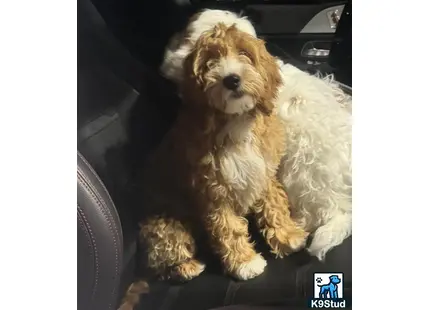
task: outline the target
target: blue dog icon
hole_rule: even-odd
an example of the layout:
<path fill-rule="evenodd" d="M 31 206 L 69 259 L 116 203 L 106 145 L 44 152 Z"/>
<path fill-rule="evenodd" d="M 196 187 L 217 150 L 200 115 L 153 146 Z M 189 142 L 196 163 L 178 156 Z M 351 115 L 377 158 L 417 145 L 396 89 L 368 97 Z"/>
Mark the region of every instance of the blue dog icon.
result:
<path fill-rule="evenodd" d="M 319 298 L 326 298 L 337 299 L 338 297 L 338 285 L 341 281 L 337 275 L 331 275 L 329 278 L 330 283 L 322 285 L 317 284 L 320 287 Z M 327 296 L 329 293 L 329 297 Z"/>

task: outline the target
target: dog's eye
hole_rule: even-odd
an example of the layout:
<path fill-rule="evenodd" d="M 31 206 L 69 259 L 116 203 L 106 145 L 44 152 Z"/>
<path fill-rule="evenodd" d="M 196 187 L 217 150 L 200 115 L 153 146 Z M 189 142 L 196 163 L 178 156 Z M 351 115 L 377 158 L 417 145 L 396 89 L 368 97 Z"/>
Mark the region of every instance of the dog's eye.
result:
<path fill-rule="evenodd" d="M 252 61 L 252 56 L 247 51 L 243 50 L 242 50 L 240 51 L 239 52 L 239 56 L 242 56 L 247 58 Z"/>
<path fill-rule="evenodd" d="M 214 68 L 216 64 L 215 61 L 211 60 L 209 60 L 206 65 L 209 70 Z"/>
<path fill-rule="evenodd" d="M 250 58 L 250 54 L 246 51 L 242 50 L 240 51 L 239 52 L 240 57 L 241 56 L 245 56 L 249 58 Z"/>

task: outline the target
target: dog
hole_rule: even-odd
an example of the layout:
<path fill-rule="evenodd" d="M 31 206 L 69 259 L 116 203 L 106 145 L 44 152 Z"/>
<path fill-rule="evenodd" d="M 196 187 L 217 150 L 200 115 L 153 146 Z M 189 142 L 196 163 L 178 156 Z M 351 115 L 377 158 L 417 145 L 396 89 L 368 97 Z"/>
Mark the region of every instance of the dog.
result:
<path fill-rule="evenodd" d="M 277 89 L 282 82 L 275 58 L 268 53 L 263 41 L 234 27 L 221 23 L 202 34 L 184 61 L 184 76 L 180 86 L 184 106 L 174 126 L 149 165 L 152 171 L 149 183 L 158 187 L 149 191 L 153 205 L 166 211 L 169 203 L 164 200 L 171 187 L 176 191 L 171 197 L 186 196 L 186 204 L 178 208 L 176 197 L 170 206 L 175 209 L 173 218 L 153 217 L 142 224 L 141 234 L 143 240 L 149 241 L 150 265 L 164 273 L 167 267 L 175 266 L 175 271 L 167 277 L 177 276 L 190 279 L 202 271 L 204 265 L 194 260 L 194 244 L 184 222 L 196 213 L 195 221 L 201 223 L 212 239 L 211 243 L 216 253 L 220 256 L 226 272 L 241 280 L 247 280 L 262 273 L 266 263 L 249 242 L 248 226 L 244 216 L 253 213 L 261 230 L 273 252 L 281 257 L 304 246 L 307 234 L 290 219 L 287 197 L 275 175 L 285 151 L 286 134 L 281 119 L 273 112 Z M 162 168 L 171 178 L 159 173 Z M 162 247 L 166 253 L 158 253 Z M 191 206 L 188 212 L 182 209 Z M 169 228 L 173 234 L 168 236 Z"/>
<path fill-rule="evenodd" d="M 273 91 L 279 94 L 276 106 L 280 109 L 279 114 L 283 117 L 287 136 L 285 155 L 279 169 L 278 178 L 290 198 L 293 218 L 307 231 L 312 234 L 313 240 L 307 250 L 310 254 L 323 261 L 326 253 L 352 234 L 352 192 L 351 145 L 351 101 L 330 76 L 324 79 L 319 76 L 313 76 L 277 59 L 278 68 L 282 79 L 281 87 Z M 174 82 L 179 83 L 181 79 L 184 59 L 190 52 L 198 38 L 204 31 L 213 26 L 221 19 L 229 26 L 234 24 L 239 29 L 255 38 L 257 34 L 250 21 L 244 16 L 240 17 L 235 13 L 219 10 L 205 10 L 193 17 L 185 33 L 176 38 L 176 46 L 170 46 L 167 50 L 161 71 Z"/>
<path fill-rule="evenodd" d="M 286 150 L 286 134 L 283 122 L 276 112 L 277 90 L 282 82 L 280 72 L 275 58 L 269 54 L 263 41 L 232 26 L 220 23 L 200 36 L 184 61 L 183 74 L 180 85 L 183 105 L 172 128 L 152 155 L 146 166 L 144 188 L 146 217 L 140 224 L 140 239 L 146 252 L 146 264 L 155 275 L 166 279 L 189 280 L 199 275 L 205 269 L 205 264 L 196 258 L 197 247 L 196 238 L 202 232 L 207 235 L 210 246 L 219 258 L 226 273 L 240 280 L 247 280 L 262 274 L 266 266 L 266 260 L 255 249 L 248 233 L 247 215 L 253 216 L 262 235 L 276 257 L 283 257 L 304 247 L 308 234 L 291 219 L 287 195 L 275 175 Z M 124 304 L 132 305 L 136 300 L 136 290 L 130 289 L 124 300 Z"/>
<path fill-rule="evenodd" d="M 344 93 L 332 77 L 322 78 L 310 75 L 288 64 L 279 63 L 283 83 L 278 98 L 279 114 L 285 122 L 287 137 L 286 143 L 287 149 L 278 172 L 278 178 L 282 183 L 290 199 L 292 216 L 304 229 L 312 234 L 312 240 L 308 249 L 309 253 L 319 259 L 324 260 L 326 253 L 352 234 L 352 196 L 351 137 L 352 119 L 351 111 L 352 99 Z"/>
<path fill-rule="evenodd" d="M 328 298 L 328 294 L 331 299 L 336 298 L 338 298 L 338 288 L 337 286 L 341 281 L 337 275 L 331 275 L 329 278 L 330 283 L 323 285 L 318 285 L 320 288 L 319 298 Z"/>
<path fill-rule="evenodd" d="M 166 78 L 176 83 L 179 83 L 183 75 L 183 62 L 195 45 L 196 42 L 203 33 L 213 28 L 216 24 L 221 22 L 228 26 L 235 25 L 240 30 L 256 38 L 256 32 L 252 24 L 248 18 L 226 10 L 204 9 L 193 16 L 190 20 L 185 30 L 174 35 L 170 40 L 165 52 L 163 62 L 160 68 L 161 74 Z"/>

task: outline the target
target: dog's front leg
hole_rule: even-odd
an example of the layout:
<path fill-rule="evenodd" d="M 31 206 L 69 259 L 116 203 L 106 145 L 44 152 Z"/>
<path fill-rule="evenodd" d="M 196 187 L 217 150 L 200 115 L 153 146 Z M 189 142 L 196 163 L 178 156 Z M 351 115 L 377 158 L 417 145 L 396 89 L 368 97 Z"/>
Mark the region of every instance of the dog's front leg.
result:
<path fill-rule="evenodd" d="M 267 190 L 263 198 L 256 202 L 253 207 L 259 228 L 265 238 L 273 253 L 278 257 L 282 257 L 294 251 L 301 249 L 305 244 L 308 234 L 291 219 L 287 196 L 281 184 L 276 179 L 272 179 L 269 183 Z"/>
<path fill-rule="evenodd" d="M 257 254 L 249 239 L 248 228 L 248 223 L 245 218 L 235 214 L 231 206 L 220 204 L 216 206 L 213 206 L 207 215 L 206 222 L 206 226 L 208 230 L 212 245 L 217 253 L 221 258 L 225 271 L 229 274 L 240 280 L 247 280 L 255 277 L 261 274 L 264 270 L 267 263 L 261 255 Z"/>

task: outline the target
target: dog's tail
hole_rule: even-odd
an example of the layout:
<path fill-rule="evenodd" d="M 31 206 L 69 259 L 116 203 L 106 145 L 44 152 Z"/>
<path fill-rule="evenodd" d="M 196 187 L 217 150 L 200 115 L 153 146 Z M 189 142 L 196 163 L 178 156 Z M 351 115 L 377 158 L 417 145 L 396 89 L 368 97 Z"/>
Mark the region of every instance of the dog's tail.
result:
<path fill-rule="evenodd" d="M 351 235 L 352 231 L 352 220 L 351 213 L 343 212 L 339 212 L 326 223 L 318 228 L 313 235 L 312 241 L 310 247 L 309 245 L 308 251 L 311 255 L 315 256 L 320 260 L 324 260 L 326 253 L 331 249 L 336 246 L 340 244 L 347 238 Z"/>
<path fill-rule="evenodd" d="M 133 310 L 135 306 L 139 303 L 140 299 L 140 295 L 149 292 L 149 286 L 146 280 L 137 280 L 136 281 L 132 283 L 129 287 L 122 300 L 122 302 L 118 310 Z"/>

